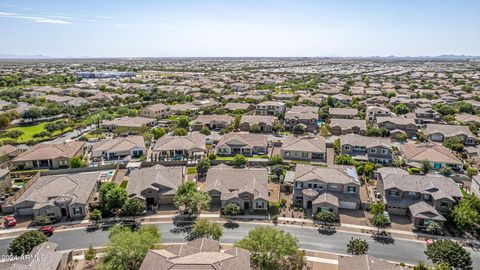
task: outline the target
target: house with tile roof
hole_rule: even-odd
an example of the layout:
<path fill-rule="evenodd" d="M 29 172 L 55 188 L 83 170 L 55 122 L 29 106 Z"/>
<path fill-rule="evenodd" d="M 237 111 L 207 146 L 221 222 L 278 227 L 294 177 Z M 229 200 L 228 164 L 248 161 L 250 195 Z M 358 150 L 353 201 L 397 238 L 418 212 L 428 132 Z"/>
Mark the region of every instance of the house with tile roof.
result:
<path fill-rule="evenodd" d="M 267 210 L 269 197 L 268 184 L 268 172 L 266 168 L 255 168 L 251 167 L 243 168 L 236 168 L 223 164 L 212 167 L 208 170 L 204 186 L 204 191 L 208 193 L 212 198 L 212 204 L 218 204 L 222 207 L 231 203 L 237 204 L 243 210 Z"/>
<path fill-rule="evenodd" d="M 411 175 L 407 173 L 385 173 L 380 175 L 378 183 L 378 188 L 381 192 L 387 210 L 390 214 L 397 215 L 406 215 L 410 217 L 414 225 L 418 227 L 423 227 L 427 226 L 429 222 L 434 221 L 441 225 L 446 221 L 445 215 L 449 213 L 453 206 L 463 197 L 459 187 L 451 178 L 439 175 Z"/>
<path fill-rule="evenodd" d="M 200 238 L 184 244 L 168 245 L 164 249 L 158 250 L 149 250 L 146 255 L 140 267 L 140 270 L 166 270 L 175 269 L 230 270 L 250 270 L 250 255 L 248 251 L 240 248 L 235 247 L 225 250 L 221 250 L 221 246 L 219 242 L 215 240 L 204 238 Z"/>
<path fill-rule="evenodd" d="M 92 147 L 92 154 L 91 156 L 93 160 L 121 160 L 127 157 L 138 157 L 142 156 L 146 154 L 146 148 L 145 144 L 144 137 L 140 135 L 134 135 L 136 136 L 117 137 L 113 139 L 107 140 L 103 140 L 95 143 Z"/>
<path fill-rule="evenodd" d="M 406 160 L 408 165 L 416 167 L 421 167 L 421 163 L 425 160 L 429 161 L 431 165 L 434 170 L 438 170 L 444 167 L 450 167 L 455 170 L 461 170 L 463 162 L 450 150 L 442 145 L 437 143 L 430 142 L 428 143 L 406 143 L 400 146 L 399 150 Z"/>
<path fill-rule="evenodd" d="M 261 134 L 247 133 L 225 133 L 222 137 L 216 146 L 215 151 L 217 155 L 225 156 L 232 155 L 240 154 L 246 156 L 259 155 L 263 155 L 268 153 L 268 140 L 266 136 Z"/>
<path fill-rule="evenodd" d="M 128 174 L 127 193 L 130 198 L 136 198 L 144 202 L 147 209 L 157 208 L 160 205 L 173 205 L 173 198 L 178 188 L 183 182 L 185 174 L 185 167 L 167 167 L 159 165 L 156 165 L 152 167 L 141 168 L 133 170 Z"/>
<path fill-rule="evenodd" d="M 450 138 L 456 137 L 461 138 L 462 142 L 466 145 L 476 145 L 476 137 L 470 130 L 468 126 L 454 125 L 432 124 L 427 124 L 425 131 L 426 135 L 428 136 L 430 140 L 438 142 L 442 142 Z"/>
<path fill-rule="evenodd" d="M 49 168 L 53 169 L 62 168 L 68 168 L 70 165 L 70 160 L 75 157 L 79 157 L 83 156 L 83 150 L 86 142 L 76 141 L 69 141 L 71 142 L 59 143 L 41 143 L 35 145 L 19 155 L 11 161 L 13 166 L 20 169 L 26 169 Z"/>
<path fill-rule="evenodd" d="M 206 136 L 200 133 L 196 132 L 192 132 L 184 136 L 173 136 L 169 135 L 159 138 L 155 144 L 152 148 L 151 153 L 151 157 L 152 161 L 161 161 L 194 160 L 198 160 L 202 159 L 205 155 L 207 150 L 206 147 Z"/>
<path fill-rule="evenodd" d="M 352 134 L 348 134 L 340 137 L 340 147 L 342 154 L 347 154 L 351 156 L 356 160 L 363 161 L 368 161 L 376 163 L 380 163 L 385 165 L 389 165 L 392 161 L 392 149 L 391 142 L 389 138 L 379 137 L 368 137 Z"/>
<path fill-rule="evenodd" d="M 32 184 L 12 203 L 15 212 L 20 216 L 31 216 L 36 217 L 41 215 L 45 215 L 54 220 L 61 220 L 62 218 L 75 219 L 80 219 L 88 215 L 89 208 L 88 205 L 94 196 L 102 176 L 102 172 L 90 172 L 86 173 L 77 173 L 40 176 L 38 173 L 32 180 Z"/>
<path fill-rule="evenodd" d="M 291 135 L 284 140 L 280 149 L 281 155 L 284 159 L 289 160 L 302 160 L 323 162 L 326 161 L 326 139 L 321 136 L 311 136 L 299 137 Z"/>
<path fill-rule="evenodd" d="M 310 210 L 313 216 L 321 210 L 331 211 L 338 215 L 338 209 L 358 209 L 360 206 L 360 199 L 359 195 L 360 183 L 358 175 L 354 166 L 343 166 L 327 167 L 302 164 L 297 164 L 295 169 L 294 178 L 294 186 L 293 199 L 294 203 L 301 206 L 305 209 Z"/>

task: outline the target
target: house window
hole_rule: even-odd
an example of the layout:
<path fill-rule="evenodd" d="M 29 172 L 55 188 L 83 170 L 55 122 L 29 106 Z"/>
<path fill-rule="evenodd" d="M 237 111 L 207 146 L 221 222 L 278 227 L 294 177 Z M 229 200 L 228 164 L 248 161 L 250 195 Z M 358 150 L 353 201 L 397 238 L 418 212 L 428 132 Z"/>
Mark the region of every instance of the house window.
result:
<path fill-rule="evenodd" d="M 369 152 L 372 154 L 376 154 L 376 152 L 377 152 L 375 148 L 371 148 Z"/>
<path fill-rule="evenodd" d="M 414 196 L 418 193 L 410 191 L 409 193 L 408 191 L 408 195 L 413 196 Z"/>
<path fill-rule="evenodd" d="M 345 150 L 350 150 L 350 146 L 346 145 L 344 147 Z"/>
<path fill-rule="evenodd" d="M 310 182 L 308 185 L 308 188 L 311 188 L 312 186 L 312 184 Z"/>
<path fill-rule="evenodd" d="M 330 187 L 334 189 L 338 188 L 338 185 L 331 185 Z"/>
<path fill-rule="evenodd" d="M 384 149 L 382 149 L 382 154 L 386 155 L 387 153 L 388 155 L 388 150 Z"/>
<path fill-rule="evenodd" d="M 76 215 L 81 215 L 82 213 L 82 212 L 80 207 L 74 207 L 73 210 L 73 214 Z"/>
<path fill-rule="evenodd" d="M 296 182 L 296 187 L 298 188 L 302 188 L 303 187 L 303 183 L 301 182 Z"/>
<path fill-rule="evenodd" d="M 441 202 L 440 205 L 442 208 L 446 208 L 448 205 L 449 204 L 445 202 Z"/>
<path fill-rule="evenodd" d="M 399 191 L 395 190 L 390 190 L 388 193 L 389 196 L 399 196 Z"/>
<path fill-rule="evenodd" d="M 263 201 L 259 202 L 258 200 L 256 203 L 256 208 L 262 208 L 263 209 L 264 208 L 264 204 Z"/>
<path fill-rule="evenodd" d="M 356 187 L 354 186 L 348 186 L 347 188 L 347 192 L 352 193 L 356 192 Z"/>
<path fill-rule="evenodd" d="M 303 158 L 307 158 L 308 156 L 308 152 L 302 152 L 302 156 Z"/>
<path fill-rule="evenodd" d="M 316 189 L 317 189 L 317 184 L 313 184 L 313 188 Z"/>

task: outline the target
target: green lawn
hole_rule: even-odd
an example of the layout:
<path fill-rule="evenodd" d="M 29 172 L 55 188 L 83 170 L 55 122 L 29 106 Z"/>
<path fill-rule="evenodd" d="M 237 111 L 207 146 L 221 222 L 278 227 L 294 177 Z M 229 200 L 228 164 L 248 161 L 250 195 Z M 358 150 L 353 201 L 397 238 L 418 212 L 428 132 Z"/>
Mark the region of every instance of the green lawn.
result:
<path fill-rule="evenodd" d="M 128 181 L 127 180 L 123 180 L 120 185 L 121 188 L 126 189 L 127 187 Z"/>
<path fill-rule="evenodd" d="M 47 122 L 43 122 L 36 125 L 30 126 L 18 127 L 7 129 L 7 131 L 18 130 L 19 130 L 25 133 L 22 136 L 15 141 L 18 143 L 25 143 L 33 139 L 33 135 L 39 133 L 43 131 L 45 131 L 44 127 Z M 60 135 L 62 131 L 56 131 L 51 135 L 53 136 Z M 64 131 L 65 132 L 71 131 L 71 128 L 69 128 Z M 7 139 L 11 139 L 9 138 L 3 138 L 3 140 Z"/>
<path fill-rule="evenodd" d="M 187 174 L 191 175 L 192 174 L 196 174 L 196 167 L 190 167 L 188 168 L 187 169 Z"/>

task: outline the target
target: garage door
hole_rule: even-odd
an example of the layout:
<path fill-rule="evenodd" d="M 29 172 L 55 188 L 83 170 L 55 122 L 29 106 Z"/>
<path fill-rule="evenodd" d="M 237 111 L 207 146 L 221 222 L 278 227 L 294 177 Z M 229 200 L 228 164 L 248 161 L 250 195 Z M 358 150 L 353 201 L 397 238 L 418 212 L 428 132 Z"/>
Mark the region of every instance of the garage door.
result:
<path fill-rule="evenodd" d="M 23 209 L 18 209 L 18 214 L 21 216 L 28 216 L 33 215 L 33 208 L 21 208 Z"/>
<path fill-rule="evenodd" d="M 345 201 L 339 201 L 339 208 L 348 209 L 357 209 L 358 207 L 358 206 L 357 202 Z"/>
<path fill-rule="evenodd" d="M 407 208 L 397 207 L 392 207 L 388 206 L 387 209 L 388 213 L 392 214 L 393 215 L 406 215 L 407 211 Z"/>

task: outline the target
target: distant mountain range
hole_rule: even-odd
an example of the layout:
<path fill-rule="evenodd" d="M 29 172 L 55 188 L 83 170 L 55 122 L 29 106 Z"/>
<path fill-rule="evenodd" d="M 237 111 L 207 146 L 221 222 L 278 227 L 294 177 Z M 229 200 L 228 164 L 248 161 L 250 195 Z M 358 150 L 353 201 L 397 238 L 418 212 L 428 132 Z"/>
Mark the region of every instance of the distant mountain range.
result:
<path fill-rule="evenodd" d="M 480 60 L 480 56 L 460 55 L 449 55 L 427 56 L 397 56 L 393 55 L 387 56 L 347 56 L 349 57 L 331 56 L 307 57 L 90 57 L 86 56 L 76 57 L 54 57 L 43 55 L 26 55 L 8 54 L 4 54 L 0 53 L 0 59 L 90 59 L 103 59 L 101 58 L 110 59 L 116 59 L 114 58 L 123 59 L 132 58 L 136 59 L 175 58 L 206 58 L 213 59 L 218 58 L 222 59 L 235 58 L 249 58 L 253 59 L 258 58 L 260 59 L 265 58 L 281 58 L 286 59 L 290 58 L 297 59 L 301 58 L 312 59 L 317 58 L 358 59 L 371 59 L 412 60 L 472 60 L 470 59 Z"/>

